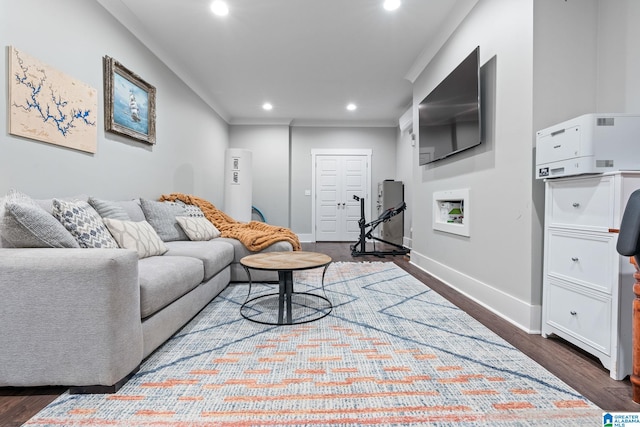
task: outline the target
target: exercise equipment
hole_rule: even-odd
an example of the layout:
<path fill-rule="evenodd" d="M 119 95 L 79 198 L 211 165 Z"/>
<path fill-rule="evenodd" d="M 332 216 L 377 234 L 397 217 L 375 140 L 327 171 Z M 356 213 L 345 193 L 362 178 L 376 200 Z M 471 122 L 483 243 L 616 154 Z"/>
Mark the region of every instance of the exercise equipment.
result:
<path fill-rule="evenodd" d="M 406 210 L 406 203 L 402 202 L 394 207 L 388 209 L 381 213 L 378 218 L 368 223 L 366 222 L 365 213 L 365 199 L 354 194 L 353 199 L 360 202 L 361 217 L 358 222 L 360 230 L 360 236 L 358 241 L 350 247 L 352 256 L 373 255 L 379 257 L 383 257 L 386 255 L 405 255 L 411 251 L 400 245 L 376 237 L 372 234 L 376 227 L 381 224 L 390 220 L 395 216 Z M 376 240 L 398 249 L 382 251 L 376 250 L 375 245 Z M 373 251 L 366 251 L 366 243 L 367 239 L 373 240 Z"/>

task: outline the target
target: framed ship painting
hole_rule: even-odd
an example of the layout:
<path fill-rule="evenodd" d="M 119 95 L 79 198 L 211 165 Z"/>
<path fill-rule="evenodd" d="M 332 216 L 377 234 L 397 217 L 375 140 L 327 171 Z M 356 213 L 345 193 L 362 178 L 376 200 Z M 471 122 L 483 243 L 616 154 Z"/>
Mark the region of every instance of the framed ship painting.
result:
<path fill-rule="evenodd" d="M 113 58 L 106 56 L 103 59 L 104 72 L 105 126 L 106 131 L 121 135 L 150 144 L 156 144 L 155 115 L 156 89 Z"/>

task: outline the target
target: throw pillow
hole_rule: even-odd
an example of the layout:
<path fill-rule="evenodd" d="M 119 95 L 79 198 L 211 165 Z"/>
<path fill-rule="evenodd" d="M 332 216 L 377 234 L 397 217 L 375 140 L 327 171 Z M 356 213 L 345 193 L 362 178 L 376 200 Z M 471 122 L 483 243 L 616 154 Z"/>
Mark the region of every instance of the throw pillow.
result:
<path fill-rule="evenodd" d="M 88 203 L 83 201 L 77 202 L 70 202 L 57 199 L 53 199 L 53 214 L 72 235 L 77 241 L 80 247 L 85 248 L 118 248 L 118 245 L 104 225 L 100 216 Z"/>
<path fill-rule="evenodd" d="M 184 211 L 185 211 L 184 216 L 202 218 L 206 217 L 205 216 L 203 212 L 199 207 L 195 205 L 187 204 L 179 200 L 178 200 L 174 203 L 176 203 L 183 207 Z"/>
<path fill-rule="evenodd" d="M 107 227 L 118 244 L 122 248 L 133 249 L 138 252 L 139 259 L 164 254 L 168 249 L 150 224 L 146 221 L 137 222 L 129 221 L 125 221 L 109 218 L 104 218 L 104 222 Z"/>
<path fill-rule="evenodd" d="M 10 190 L 5 198 L 4 213 L 1 219 L 0 229 L 2 233 L 3 246 L 22 248 L 30 247 L 49 248 L 79 248 L 78 243 L 59 221 L 41 207 L 30 197 L 16 190 Z"/>
<path fill-rule="evenodd" d="M 178 204 L 173 202 L 160 202 L 143 199 L 140 199 L 141 206 L 147 220 L 151 225 L 163 241 L 167 242 L 181 240 L 190 240 L 176 221 L 176 216 L 185 216 L 184 208 Z"/>
<path fill-rule="evenodd" d="M 178 216 L 176 219 L 191 241 L 195 241 L 210 240 L 214 238 L 220 237 L 221 233 L 209 220 L 205 218 L 182 216 Z"/>
<path fill-rule="evenodd" d="M 89 197 L 89 203 L 98 213 L 102 218 L 111 218 L 126 221 L 131 220 L 131 219 L 123 207 L 119 204 L 115 202 Z"/>

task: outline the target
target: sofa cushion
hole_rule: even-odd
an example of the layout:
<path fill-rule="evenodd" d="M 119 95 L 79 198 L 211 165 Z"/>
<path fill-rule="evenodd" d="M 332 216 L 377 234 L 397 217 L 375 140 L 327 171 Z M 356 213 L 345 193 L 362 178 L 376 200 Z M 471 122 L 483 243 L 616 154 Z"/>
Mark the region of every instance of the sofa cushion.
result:
<path fill-rule="evenodd" d="M 145 199 L 141 199 L 141 206 L 146 219 L 152 226 L 164 242 L 183 240 L 190 240 L 176 221 L 176 216 L 183 216 L 185 213 L 184 208 L 175 202 L 158 202 Z"/>
<path fill-rule="evenodd" d="M 92 197 L 89 198 L 89 203 L 98 213 L 102 218 L 110 218 L 119 220 L 124 221 L 130 221 L 131 219 L 127 213 L 124 209 L 119 203 L 111 201 L 99 199 Z"/>
<path fill-rule="evenodd" d="M 155 313 L 195 288 L 204 280 L 204 267 L 202 261 L 196 258 L 177 256 L 155 256 L 139 260 L 138 267 L 139 274 L 141 319 L 147 317 Z"/>
<path fill-rule="evenodd" d="M 197 241 L 210 240 L 214 238 L 220 237 L 221 233 L 207 218 L 199 217 L 177 216 L 176 219 L 183 230 L 187 235 L 191 241 Z"/>
<path fill-rule="evenodd" d="M 2 246 L 19 248 L 30 247 L 78 248 L 79 244 L 74 238 L 56 218 L 46 211 L 35 201 L 28 196 L 16 190 L 10 190 L 4 199 L 4 203 L 0 208 L 0 231 L 3 241 Z"/>
<path fill-rule="evenodd" d="M 219 239 L 205 241 L 183 241 L 165 242 L 168 250 L 163 257 L 178 256 L 186 256 L 200 259 L 204 265 L 204 279 L 208 280 L 222 270 L 232 262 L 234 258 L 234 248 L 230 243 Z"/>
<path fill-rule="evenodd" d="M 270 252 L 283 251 L 293 251 L 292 245 L 288 242 L 283 241 L 277 242 L 271 245 L 259 252 L 255 252 L 251 251 L 244 246 L 239 240 L 230 238 L 220 238 L 215 241 L 223 241 L 228 242 L 233 245 L 234 249 L 234 258 L 233 262 L 238 263 L 244 257 L 250 255 L 258 253 Z"/>
<path fill-rule="evenodd" d="M 102 218 L 105 224 L 116 241 L 121 248 L 132 249 L 136 250 L 140 259 L 164 254 L 167 250 L 166 246 L 151 226 L 147 221 L 136 222 L 130 221 L 123 221 L 111 218 Z"/>
<path fill-rule="evenodd" d="M 53 201 L 53 214 L 72 235 L 77 241 L 81 248 L 118 248 L 118 245 L 109 232 L 98 213 L 86 202 L 82 201 L 78 202 L 71 202 L 55 199 Z"/>

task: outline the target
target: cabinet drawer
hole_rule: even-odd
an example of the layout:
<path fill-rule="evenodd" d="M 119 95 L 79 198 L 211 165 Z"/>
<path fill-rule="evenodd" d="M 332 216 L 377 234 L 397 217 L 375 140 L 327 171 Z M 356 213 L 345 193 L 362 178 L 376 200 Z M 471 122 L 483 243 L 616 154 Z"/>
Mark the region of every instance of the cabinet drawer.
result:
<path fill-rule="evenodd" d="M 558 182 L 548 181 L 547 213 L 546 218 L 549 226 L 589 227 L 600 228 L 614 228 L 614 183 L 612 177 L 592 177 Z"/>
<path fill-rule="evenodd" d="M 577 283 L 581 285 L 607 293 L 611 292 L 612 286 L 616 278 L 613 272 L 615 265 L 619 259 L 615 246 L 616 239 L 613 235 L 601 233 L 582 233 L 553 229 L 549 229 L 547 236 L 547 275 L 568 281 Z"/>
<path fill-rule="evenodd" d="M 606 297 L 599 298 L 593 295 L 584 294 L 576 290 L 566 288 L 554 283 L 548 283 L 545 295 L 546 322 L 551 326 L 568 334 L 596 349 L 606 354 L 610 354 L 611 316 L 611 299 Z"/>

